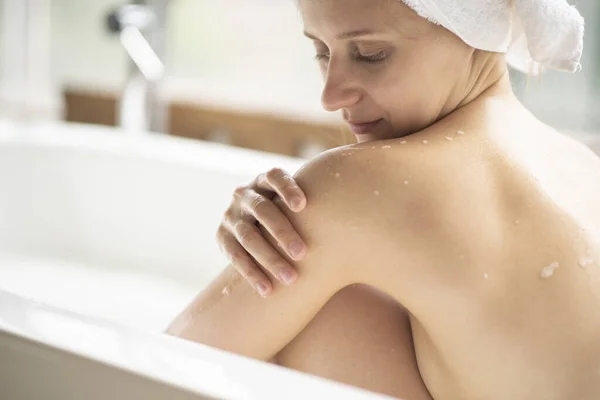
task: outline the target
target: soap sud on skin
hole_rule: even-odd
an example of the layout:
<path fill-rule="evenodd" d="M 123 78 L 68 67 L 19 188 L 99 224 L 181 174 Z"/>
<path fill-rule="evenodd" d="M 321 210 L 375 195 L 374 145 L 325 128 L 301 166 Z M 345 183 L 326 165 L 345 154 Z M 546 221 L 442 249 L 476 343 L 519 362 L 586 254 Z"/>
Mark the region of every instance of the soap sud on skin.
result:
<path fill-rule="evenodd" d="M 423 140 L 422 143 L 424 144 L 428 144 L 428 141 L 427 140 Z"/>
<path fill-rule="evenodd" d="M 484 275 L 485 280 L 486 279 L 490 278 L 489 277 L 489 276 L 486 272 Z"/>
<path fill-rule="evenodd" d="M 464 131 L 460 130 L 458 130 L 457 133 L 459 135 L 464 135 Z"/>
<path fill-rule="evenodd" d="M 406 185 L 408 185 L 409 181 L 407 180 L 405 180 L 404 183 Z"/>
<path fill-rule="evenodd" d="M 446 136 L 445 138 L 450 141 L 454 140 L 450 137 Z"/>
<path fill-rule="evenodd" d="M 387 145 L 383 146 L 382 145 L 382 149 L 388 149 L 392 147 L 388 145 Z"/>
<path fill-rule="evenodd" d="M 401 144 L 406 144 L 407 142 L 408 141 L 404 140 L 399 143 Z"/>
<path fill-rule="evenodd" d="M 579 264 L 582 268 L 584 268 L 586 267 L 594 264 L 594 262 L 592 258 L 587 257 L 585 258 L 580 259 Z"/>
<path fill-rule="evenodd" d="M 223 288 L 222 293 L 225 296 L 229 296 L 229 295 L 231 292 L 229 286 L 227 286 Z"/>
<path fill-rule="evenodd" d="M 559 268 L 560 264 L 558 262 L 554 262 L 548 266 L 543 268 L 540 275 L 542 279 L 543 278 L 546 279 L 552 276 L 557 268 Z"/>

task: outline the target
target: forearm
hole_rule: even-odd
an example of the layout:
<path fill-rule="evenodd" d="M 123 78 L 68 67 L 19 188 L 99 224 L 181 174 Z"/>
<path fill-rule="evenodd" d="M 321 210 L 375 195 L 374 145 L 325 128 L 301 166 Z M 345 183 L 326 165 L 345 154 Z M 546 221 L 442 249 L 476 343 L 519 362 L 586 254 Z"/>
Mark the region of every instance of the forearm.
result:
<path fill-rule="evenodd" d="M 325 280 L 312 279 L 310 274 L 291 287 L 277 287 L 274 294 L 266 299 L 260 297 L 232 268 L 228 267 L 179 314 L 164 333 L 265 361 L 271 359 L 297 335 L 309 323 L 322 307 L 337 290 L 324 285 Z"/>

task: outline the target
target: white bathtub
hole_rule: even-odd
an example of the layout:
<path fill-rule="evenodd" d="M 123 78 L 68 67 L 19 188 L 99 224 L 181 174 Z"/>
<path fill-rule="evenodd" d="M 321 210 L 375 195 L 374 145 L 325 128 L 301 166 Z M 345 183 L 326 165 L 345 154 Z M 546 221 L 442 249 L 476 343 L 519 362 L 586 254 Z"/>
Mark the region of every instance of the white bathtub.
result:
<path fill-rule="evenodd" d="M 115 129 L 65 124 L 18 124 L 0 120 L 0 399 L 46 399 L 155 398 L 184 399 L 217 398 L 229 399 L 384 398 L 371 393 L 159 334 L 168 323 L 226 264 L 214 241 L 215 231 L 235 187 L 276 165 L 294 173 L 302 160 L 158 135 L 128 137 Z"/>

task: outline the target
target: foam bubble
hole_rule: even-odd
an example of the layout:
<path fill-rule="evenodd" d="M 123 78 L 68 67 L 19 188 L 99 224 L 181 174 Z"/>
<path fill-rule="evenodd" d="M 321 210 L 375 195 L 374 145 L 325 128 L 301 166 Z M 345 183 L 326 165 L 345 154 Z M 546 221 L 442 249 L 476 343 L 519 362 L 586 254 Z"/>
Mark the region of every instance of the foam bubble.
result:
<path fill-rule="evenodd" d="M 586 257 L 579 260 L 579 265 L 583 268 L 584 268 L 590 265 L 593 265 L 594 261 L 592 258 Z"/>
<path fill-rule="evenodd" d="M 543 268 L 540 274 L 541 278 L 545 279 L 551 277 L 556 269 L 559 268 L 560 264 L 558 262 L 554 262 L 548 266 Z"/>

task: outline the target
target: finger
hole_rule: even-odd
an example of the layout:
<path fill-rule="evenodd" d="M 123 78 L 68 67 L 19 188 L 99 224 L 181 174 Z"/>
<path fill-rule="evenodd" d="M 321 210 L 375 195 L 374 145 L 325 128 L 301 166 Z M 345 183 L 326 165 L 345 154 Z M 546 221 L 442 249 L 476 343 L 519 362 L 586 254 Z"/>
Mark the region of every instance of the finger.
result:
<path fill-rule="evenodd" d="M 286 204 L 293 212 L 300 212 L 305 208 L 307 201 L 304 193 L 290 174 L 283 170 L 278 168 L 274 168 L 264 174 L 258 175 L 256 183 L 258 188 L 265 190 L 274 191 Z"/>
<path fill-rule="evenodd" d="M 289 264 L 271 245 L 263 236 L 256 226 L 245 221 L 241 221 L 235 225 L 235 236 L 243 248 L 259 263 L 277 279 L 287 286 L 291 284 L 297 279 L 297 272 Z"/>
<path fill-rule="evenodd" d="M 287 217 L 273 202 L 254 192 L 248 192 L 246 196 L 242 199 L 241 207 L 244 212 L 257 220 L 274 237 L 277 242 L 292 259 L 298 260 L 304 257 L 306 250 L 306 245 L 300 236 L 296 231 Z"/>
<path fill-rule="evenodd" d="M 243 248 L 234 236 L 229 235 L 223 239 L 221 248 L 227 257 L 231 265 L 254 289 L 262 297 L 266 297 L 272 292 L 272 285 L 266 274 L 262 272 L 261 268 L 257 265 Z"/>
<path fill-rule="evenodd" d="M 254 225 L 257 221 L 253 215 L 246 211 L 241 208 L 242 197 L 236 204 L 232 204 L 226 211 L 224 215 L 222 224 L 229 232 L 233 233 L 234 227 L 240 220 L 245 220 Z M 255 195 L 257 193 L 253 192 Z"/>
<path fill-rule="evenodd" d="M 235 188 L 233 192 L 233 198 L 234 198 L 233 202 L 234 204 L 240 199 L 244 197 L 251 186 L 239 186 Z"/>

